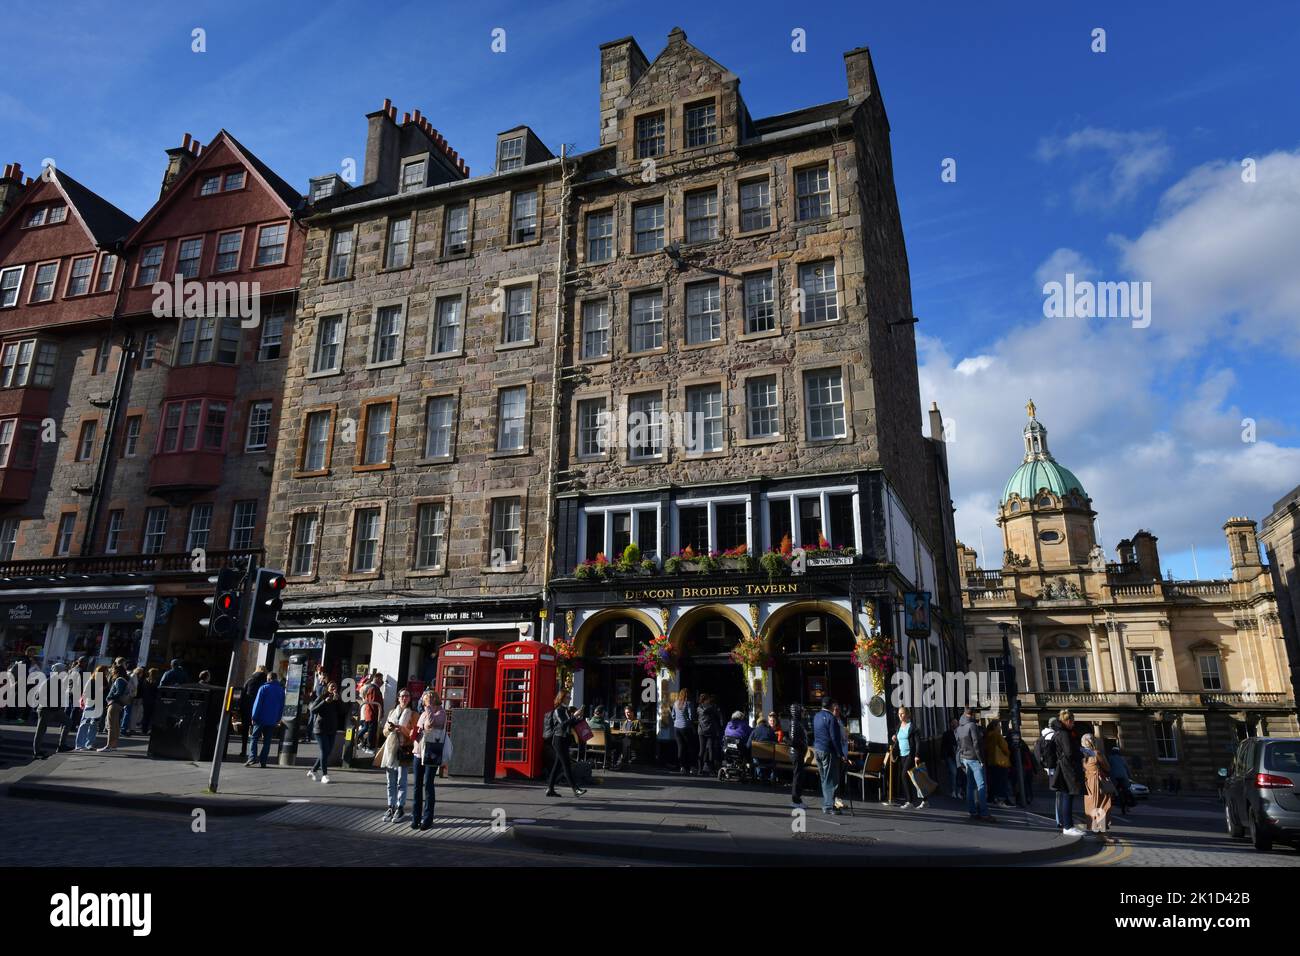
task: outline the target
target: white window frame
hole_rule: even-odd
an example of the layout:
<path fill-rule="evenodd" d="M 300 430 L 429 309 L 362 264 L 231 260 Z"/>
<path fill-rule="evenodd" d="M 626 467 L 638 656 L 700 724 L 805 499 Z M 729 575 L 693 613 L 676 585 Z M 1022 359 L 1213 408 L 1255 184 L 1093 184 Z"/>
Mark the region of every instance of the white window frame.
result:
<path fill-rule="evenodd" d="M 3 298 L 3 292 L 0 292 L 0 308 L 14 308 L 20 304 L 23 280 L 25 275 L 26 265 L 7 267 L 0 269 L 0 288 L 3 288 L 4 276 L 16 272 L 18 276 L 16 283 L 8 288 L 12 295 L 12 301 L 6 303 Z"/>
<path fill-rule="evenodd" d="M 269 440 L 274 404 L 271 399 L 253 401 L 249 407 L 245 446 L 244 450 L 247 452 L 264 450 L 269 447 Z M 265 428 L 265 439 L 259 444 L 254 444 L 253 439 L 254 427 Z M 259 422 L 259 410 L 264 410 L 264 422 Z"/>
<path fill-rule="evenodd" d="M 680 539 L 681 525 L 679 510 L 683 507 L 707 507 L 707 552 L 717 551 L 717 522 L 716 513 L 718 505 L 745 504 L 747 551 L 754 553 L 755 527 L 751 498 L 748 494 L 738 493 L 696 498 L 682 498 L 672 502 L 671 524 L 669 529 L 670 541 L 677 543 Z"/>
<path fill-rule="evenodd" d="M 612 513 L 631 512 L 631 540 L 641 549 L 643 556 L 654 555 L 661 558 L 667 555 L 663 541 L 657 542 L 657 547 L 647 550 L 640 538 L 640 514 L 649 512 L 655 514 L 655 526 L 658 532 L 662 530 L 661 502 L 626 501 L 617 503 L 602 503 L 585 505 L 582 510 L 578 536 L 578 555 L 588 554 L 587 527 L 587 516 L 601 514 L 603 521 L 603 540 L 598 551 L 610 556 L 613 534 Z M 611 556 L 611 561 L 618 558 Z"/>
<path fill-rule="evenodd" d="M 763 493 L 761 500 L 764 550 L 773 550 L 781 543 L 771 541 L 772 531 L 769 518 L 771 502 L 785 500 L 789 503 L 792 540 L 799 529 L 798 499 L 815 497 L 819 499 L 822 518 L 822 535 L 828 532 L 829 504 L 831 495 L 850 494 L 852 498 L 854 540 L 853 547 L 857 554 L 863 554 L 859 491 L 854 485 L 836 485 L 817 488 L 778 490 Z M 793 541 L 795 547 L 801 546 L 804 542 Z M 831 541 L 837 548 L 844 545 Z"/>

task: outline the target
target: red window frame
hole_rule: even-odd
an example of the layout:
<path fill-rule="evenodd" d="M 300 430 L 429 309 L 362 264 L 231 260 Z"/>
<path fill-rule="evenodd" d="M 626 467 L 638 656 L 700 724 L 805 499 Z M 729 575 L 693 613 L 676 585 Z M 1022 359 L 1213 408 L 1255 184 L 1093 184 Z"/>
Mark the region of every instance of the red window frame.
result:
<path fill-rule="evenodd" d="M 228 398 L 206 397 L 195 397 L 164 402 L 155 449 L 155 455 L 187 454 L 197 452 L 225 453 L 231 430 L 232 403 Z M 224 418 L 221 423 L 221 439 L 218 445 L 210 445 L 205 438 L 211 426 L 210 411 L 212 405 L 224 406 Z M 191 426 L 188 422 L 188 409 L 198 407 L 197 418 Z M 192 426 L 194 431 L 192 445 L 186 442 L 186 430 Z M 169 432 L 175 432 L 175 447 L 167 448 Z M 173 409 L 177 409 L 175 424 L 168 422 Z"/>

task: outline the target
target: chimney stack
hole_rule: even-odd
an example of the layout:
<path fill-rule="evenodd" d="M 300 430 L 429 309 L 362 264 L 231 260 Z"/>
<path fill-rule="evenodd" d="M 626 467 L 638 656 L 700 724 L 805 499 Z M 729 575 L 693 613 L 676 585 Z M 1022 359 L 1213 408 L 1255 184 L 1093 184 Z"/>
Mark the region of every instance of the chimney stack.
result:
<path fill-rule="evenodd" d="M 24 186 L 23 175 L 20 163 L 16 162 L 4 165 L 3 174 L 0 178 L 0 216 L 4 215 L 16 202 Z"/>
<path fill-rule="evenodd" d="M 380 110 L 367 115 L 368 125 L 364 173 L 364 183 L 378 183 L 382 192 L 397 192 L 400 162 L 400 129 L 396 121 L 396 109 L 388 98 Z"/>
<path fill-rule="evenodd" d="M 631 88 L 648 67 L 648 61 L 633 37 L 628 37 L 602 44 L 600 48 L 601 62 L 600 87 L 600 145 L 605 146 L 615 143 L 619 137 L 619 113 L 626 105 Z"/>
<path fill-rule="evenodd" d="M 191 134 L 185 133 L 181 145 L 167 150 L 168 163 L 160 189 L 160 197 L 167 192 L 176 181 L 183 177 L 196 160 L 199 150 L 199 144 L 197 140 L 192 139 Z"/>

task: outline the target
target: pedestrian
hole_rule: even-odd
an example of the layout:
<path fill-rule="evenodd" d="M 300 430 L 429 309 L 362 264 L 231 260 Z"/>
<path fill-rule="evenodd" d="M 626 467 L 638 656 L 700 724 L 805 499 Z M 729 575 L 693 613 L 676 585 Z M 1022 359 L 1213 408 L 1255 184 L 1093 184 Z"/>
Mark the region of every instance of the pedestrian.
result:
<path fill-rule="evenodd" d="M 384 818 L 384 822 L 399 822 L 403 819 L 409 772 L 413 759 L 416 715 L 411 705 L 410 690 L 403 689 L 399 694 L 397 704 L 388 715 L 384 727 L 384 746 L 379 765 L 385 770 L 387 781 L 387 808 Z"/>
<path fill-rule="evenodd" d="M 70 730 L 75 739 L 78 732 L 84 706 L 81 702 L 83 698 L 83 684 L 90 676 L 87 671 L 89 659 L 79 656 L 67 672 L 66 699 L 66 707 L 63 714 L 63 721 L 57 745 L 58 752 L 65 752 L 74 749 L 65 743 Z"/>
<path fill-rule="evenodd" d="M 801 796 L 803 777 L 808 746 L 808 733 L 803 721 L 803 709 L 799 703 L 790 704 L 791 728 L 789 737 L 792 765 L 791 806 L 795 808 L 804 808 Z"/>
<path fill-rule="evenodd" d="M 822 700 L 821 710 L 813 717 L 813 747 L 819 771 L 823 799 L 822 804 L 822 814 L 841 814 L 840 809 L 835 806 L 835 793 L 840 780 L 840 770 L 847 753 L 847 741 L 840 724 L 833 712 L 833 701 L 827 697 Z"/>
<path fill-rule="evenodd" d="M 1012 804 L 1010 786 L 1010 772 L 1012 764 L 1009 745 L 1002 733 L 1000 719 L 990 719 L 985 730 L 985 761 L 989 776 L 989 802 L 1009 808 Z"/>
<path fill-rule="evenodd" d="M 983 760 L 984 749 L 983 734 L 975 718 L 973 708 L 966 707 L 960 719 L 955 734 L 957 754 L 966 775 L 966 791 L 968 812 L 971 819 L 983 822 L 994 822 L 994 818 L 988 813 L 987 790 Z"/>
<path fill-rule="evenodd" d="M 266 675 L 249 710 L 249 719 L 252 724 L 251 738 L 252 742 L 251 749 L 247 751 L 246 766 L 251 766 L 257 761 L 262 769 L 267 767 L 269 751 L 275 729 L 279 724 L 283 715 L 285 691 L 277 672 Z M 260 761 L 258 755 L 259 738 L 261 743 Z"/>
<path fill-rule="evenodd" d="M 1037 773 L 1042 769 L 1033 749 L 1021 743 L 1019 750 L 1023 771 L 1020 775 L 1012 774 L 1012 781 L 1017 795 L 1026 808 L 1032 807 L 1034 796 L 1034 780 Z M 1023 792 L 1021 792 L 1021 780 L 1023 780 Z"/>
<path fill-rule="evenodd" d="M 43 680 L 42 685 L 33 688 L 42 696 L 34 709 L 37 717 L 33 738 L 33 759 L 46 759 L 48 755 L 44 748 L 44 740 L 51 723 L 58 725 L 66 718 L 65 706 L 59 697 L 59 691 L 63 686 L 66 668 L 63 663 L 57 662 L 51 665 L 51 674 Z"/>
<path fill-rule="evenodd" d="M 188 683 L 188 676 L 184 670 L 180 659 L 173 659 L 170 663 L 170 668 L 162 676 L 158 684 L 159 688 Z"/>
<path fill-rule="evenodd" d="M 910 773 L 918 764 L 918 753 L 920 741 L 919 733 L 910 718 L 910 710 L 906 707 L 899 707 L 897 711 L 900 723 L 899 728 L 894 737 L 902 767 L 902 783 L 905 796 L 909 783 L 917 795 L 916 809 L 926 809 L 926 796 L 924 792 L 911 777 Z M 912 809 L 913 805 L 910 799 L 906 799 L 901 809 Z"/>
<path fill-rule="evenodd" d="M 140 694 L 140 683 L 144 674 L 143 669 L 138 666 L 128 672 L 128 697 L 123 709 L 121 728 L 121 736 L 132 736 L 132 720 L 133 714 L 139 714 L 138 701 Z"/>
<path fill-rule="evenodd" d="M 762 763 L 757 757 L 752 755 L 752 746 L 754 742 L 777 743 L 778 718 L 774 710 L 767 714 L 766 719 L 758 723 L 750 736 L 751 756 L 756 780 L 763 782 L 775 780 L 775 770 L 773 765 Z"/>
<path fill-rule="evenodd" d="M 146 735 L 151 734 L 152 724 L 152 719 L 155 708 L 160 678 L 158 668 L 149 668 L 146 672 L 142 694 L 142 711 L 141 732 Z"/>
<path fill-rule="evenodd" d="M 721 715 L 711 695 L 701 694 L 699 699 L 698 720 L 699 753 L 698 770 L 701 775 L 716 773 L 720 762 L 722 727 Z"/>
<path fill-rule="evenodd" d="M 329 761 L 333 751 L 336 737 L 344 722 L 345 714 L 344 705 L 339 696 L 338 685 L 330 681 L 312 703 L 310 707 L 311 718 L 315 728 L 315 737 L 319 750 L 319 756 L 308 774 L 310 779 L 315 780 L 319 769 L 321 784 L 330 783 L 328 772 Z"/>
<path fill-rule="evenodd" d="M 1126 761 L 1117 743 L 1110 750 L 1107 758 L 1110 768 L 1110 775 L 1117 791 L 1115 801 L 1126 817 L 1130 808 L 1136 805 L 1136 801 L 1131 792 L 1131 775 Z"/>
<path fill-rule="evenodd" d="M 441 764 L 447 729 L 448 716 L 439 695 L 430 687 L 424 691 L 421 700 L 422 707 L 414 729 L 414 751 L 413 766 L 415 781 L 411 829 L 427 830 L 431 828 L 435 810 L 437 773 Z"/>
<path fill-rule="evenodd" d="M 1056 821 L 1065 836 L 1082 836 L 1085 832 L 1076 826 L 1073 819 L 1074 797 L 1083 794 L 1084 772 L 1082 757 L 1073 737 L 1074 719 L 1070 710 L 1061 710 L 1058 715 L 1049 725 L 1053 731 L 1051 741 L 1055 750 L 1056 767 L 1051 786 L 1055 793 L 1056 811 Z"/>
<path fill-rule="evenodd" d="M 955 732 L 958 726 L 958 719 L 951 719 L 947 730 L 943 734 L 941 740 L 941 754 L 945 762 L 950 790 L 950 796 L 954 799 L 958 799 L 959 795 L 965 788 L 963 774 L 959 769 L 956 753 L 956 745 Z"/>
<path fill-rule="evenodd" d="M 695 710 L 691 702 L 687 688 L 682 688 L 677 692 L 676 700 L 672 706 L 673 733 L 677 748 L 678 774 L 690 774 L 689 753 L 692 733 L 696 718 Z"/>
<path fill-rule="evenodd" d="M 241 734 L 242 739 L 240 758 L 248 758 L 248 743 L 254 720 L 253 712 L 258 693 L 268 681 L 268 668 L 264 665 L 259 665 L 242 687 L 240 700 Z M 280 720 L 277 715 L 276 724 Z M 249 759 L 250 765 L 253 760 Z"/>
<path fill-rule="evenodd" d="M 358 737 L 364 749 L 372 752 L 375 748 L 374 733 L 383 699 L 384 677 L 377 671 L 371 674 L 364 683 L 360 696 L 362 703 L 360 710 L 360 722 L 358 730 Z"/>
<path fill-rule="evenodd" d="M 1090 832 L 1103 842 L 1107 842 L 1110 814 L 1113 807 L 1113 792 L 1115 788 L 1110 776 L 1110 766 L 1102 746 L 1093 734 L 1084 734 L 1081 743 L 1080 752 L 1082 756 L 1085 775 L 1085 810 L 1090 822 Z"/>
<path fill-rule="evenodd" d="M 96 742 L 99 716 L 102 712 L 104 695 L 107 684 L 108 668 L 100 664 L 90 676 L 89 686 L 85 687 L 79 701 L 81 718 L 74 744 L 75 751 L 92 751 Z"/>
<path fill-rule="evenodd" d="M 556 694 L 553 708 L 547 715 L 544 726 L 543 737 L 551 742 L 554 759 L 548 778 L 548 787 L 545 795 L 549 797 L 559 796 L 555 789 L 555 785 L 561 773 L 573 789 L 575 798 L 587 793 L 585 789 L 578 787 L 569 756 L 571 740 L 571 731 L 577 720 L 568 709 L 569 691 L 565 689 Z"/>
<path fill-rule="evenodd" d="M 130 690 L 123 667 L 115 664 L 110 674 L 111 682 L 106 696 L 107 710 L 105 716 L 105 723 L 109 739 L 104 747 L 99 748 L 99 752 L 115 751 L 118 747 L 121 724 L 121 716 Z"/>

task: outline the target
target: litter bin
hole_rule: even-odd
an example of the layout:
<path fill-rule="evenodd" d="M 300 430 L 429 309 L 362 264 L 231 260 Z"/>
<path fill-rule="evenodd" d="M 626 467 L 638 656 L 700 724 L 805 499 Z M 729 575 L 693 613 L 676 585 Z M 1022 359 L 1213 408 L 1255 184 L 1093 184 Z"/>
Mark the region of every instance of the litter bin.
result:
<path fill-rule="evenodd" d="M 151 725 L 148 753 L 150 758 L 188 760 L 197 762 L 211 760 L 215 752 L 222 714 L 223 688 L 199 684 L 167 685 L 158 690 Z"/>

